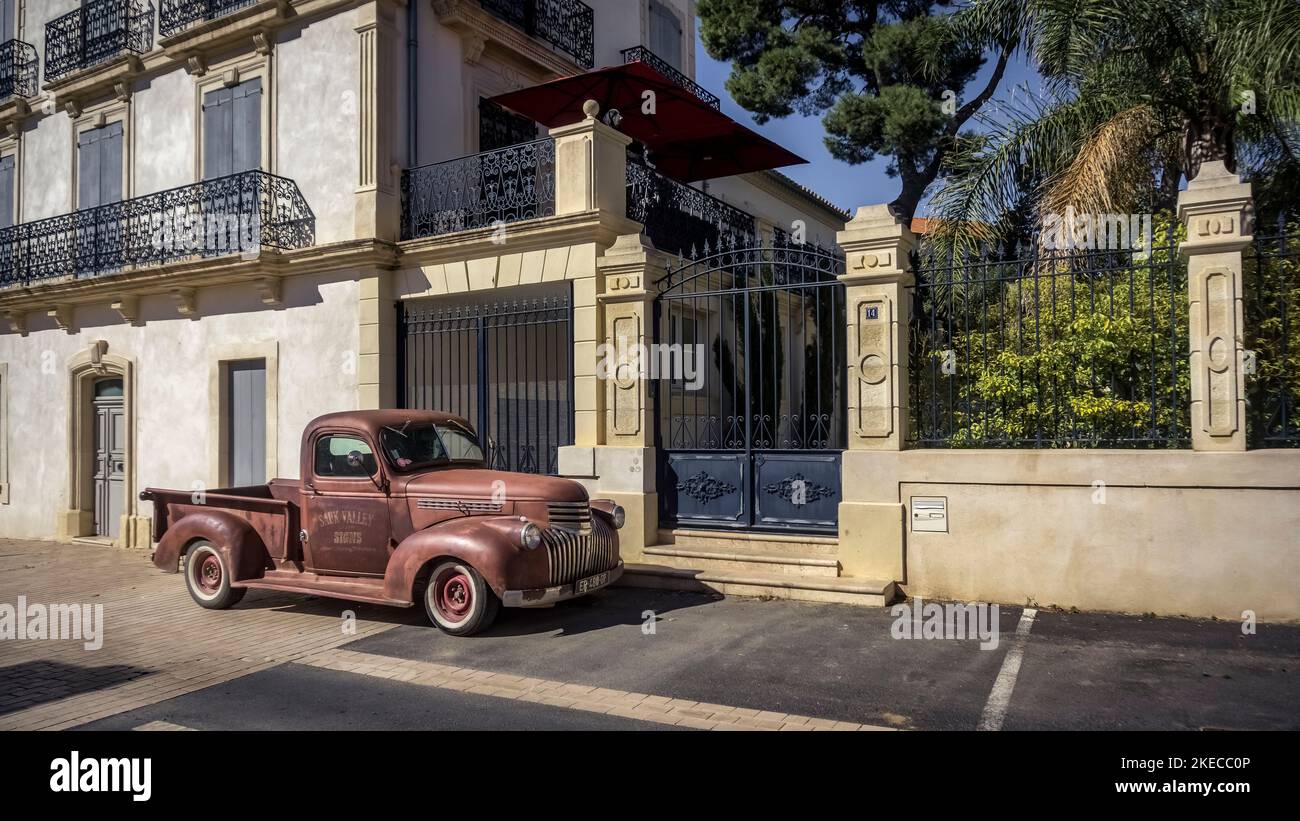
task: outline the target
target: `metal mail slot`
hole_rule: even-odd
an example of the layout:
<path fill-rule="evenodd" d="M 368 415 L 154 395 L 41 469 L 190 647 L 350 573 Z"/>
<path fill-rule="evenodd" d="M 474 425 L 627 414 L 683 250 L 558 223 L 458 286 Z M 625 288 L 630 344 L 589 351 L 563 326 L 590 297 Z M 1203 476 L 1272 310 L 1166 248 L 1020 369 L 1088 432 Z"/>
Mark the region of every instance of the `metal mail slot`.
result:
<path fill-rule="evenodd" d="M 911 509 L 912 531 L 917 532 L 948 532 L 947 497 L 911 497 Z"/>

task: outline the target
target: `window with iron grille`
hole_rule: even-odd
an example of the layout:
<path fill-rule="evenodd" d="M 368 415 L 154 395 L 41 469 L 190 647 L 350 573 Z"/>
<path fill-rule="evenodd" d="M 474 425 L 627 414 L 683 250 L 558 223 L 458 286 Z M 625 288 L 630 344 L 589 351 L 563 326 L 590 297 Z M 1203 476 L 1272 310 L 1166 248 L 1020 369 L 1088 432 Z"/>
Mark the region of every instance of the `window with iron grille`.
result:
<path fill-rule="evenodd" d="M 485 98 L 479 98 L 479 151 L 487 151 L 537 140 L 537 127 L 535 122 L 530 119 L 514 114 Z"/>

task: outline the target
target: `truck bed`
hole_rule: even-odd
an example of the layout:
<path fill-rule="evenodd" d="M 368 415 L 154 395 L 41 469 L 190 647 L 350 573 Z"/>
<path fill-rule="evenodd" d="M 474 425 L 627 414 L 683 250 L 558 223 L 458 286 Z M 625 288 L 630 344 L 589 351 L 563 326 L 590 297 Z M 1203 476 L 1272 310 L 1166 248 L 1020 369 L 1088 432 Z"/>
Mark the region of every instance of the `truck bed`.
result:
<path fill-rule="evenodd" d="M 264 485 L 215 489 L 204 492 L 202 496 L 196 491 L 148 488 L 139 495 L 142 500 L 151 501 L 154 507 L 152 540 L 160 542 L 168 529 L 185 516 L 202 511 L 220 511 L 247 521 L 257 532 L 266 548 L 269 557 L 278 567 L 285 562 L 301 560 L 300 547 L 297 537 L 300 527 L 298 502 L 301 485 L 298 480 L 275 479 Z"/>

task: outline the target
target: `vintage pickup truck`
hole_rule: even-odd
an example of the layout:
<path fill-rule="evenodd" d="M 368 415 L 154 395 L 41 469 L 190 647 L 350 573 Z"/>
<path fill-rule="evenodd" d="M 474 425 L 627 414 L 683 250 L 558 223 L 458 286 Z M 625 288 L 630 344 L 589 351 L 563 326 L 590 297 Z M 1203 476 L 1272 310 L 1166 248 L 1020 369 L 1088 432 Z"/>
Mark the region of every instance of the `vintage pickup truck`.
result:
<path fill-rule="evenodd" d="M 139 498 L 153 502 L 154 565 L 168 572 L 183 572 L 190 595 L 203 607 L 222 610 L 238 602 L 249 588 L 272 589 L 403 607 L 422 601 L 430 620 L 450 635 L 469 635 L 489 627 L 501 607 L 543 606 L 603 588 L 622 574 L 617 531 L 624 524 L 624 510 L 609 500 L 589 500 L 584 486 L 567 479 L 489 469 L 472 427 L 462 417 L 429 411 L 379 410 L 328 414 L 311 421 L 302 436 L 299 480 L 276 479 L 264 485 L 201 492 L 147 488 Z"/>

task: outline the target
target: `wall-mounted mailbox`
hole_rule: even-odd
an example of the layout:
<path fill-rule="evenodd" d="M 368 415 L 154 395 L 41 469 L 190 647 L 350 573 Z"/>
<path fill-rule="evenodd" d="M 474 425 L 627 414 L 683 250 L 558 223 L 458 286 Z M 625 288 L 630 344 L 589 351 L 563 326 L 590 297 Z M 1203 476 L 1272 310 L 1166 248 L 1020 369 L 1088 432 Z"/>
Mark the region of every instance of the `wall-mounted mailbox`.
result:
<path fill-rule="evenodd" d="M 913 532 L 948 532 L 947 497 L 911 497 L 911 506 L 912 528 Z"/>

